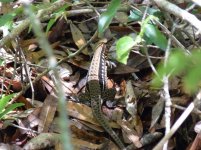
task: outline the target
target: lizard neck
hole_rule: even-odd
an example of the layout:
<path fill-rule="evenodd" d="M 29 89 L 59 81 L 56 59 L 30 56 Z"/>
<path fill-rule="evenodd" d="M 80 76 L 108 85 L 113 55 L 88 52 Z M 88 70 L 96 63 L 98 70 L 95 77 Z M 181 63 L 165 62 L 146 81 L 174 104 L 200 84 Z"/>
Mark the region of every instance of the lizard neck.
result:
<path fill-rule="evenodd" d="M 97 47 L 93 57 L 91 63 L 88 74 L 87 80 L 88 84 L 89 82 L 94 80 L 98 81 L 99 87 L 100 85 L 101 90 L 104 90 L 106 86 L 107 76 L 107 70 L 106 72 L 107 68 L 105 58 L 105 53 L 106 47 L 104 43 L 100 43 Z"/>

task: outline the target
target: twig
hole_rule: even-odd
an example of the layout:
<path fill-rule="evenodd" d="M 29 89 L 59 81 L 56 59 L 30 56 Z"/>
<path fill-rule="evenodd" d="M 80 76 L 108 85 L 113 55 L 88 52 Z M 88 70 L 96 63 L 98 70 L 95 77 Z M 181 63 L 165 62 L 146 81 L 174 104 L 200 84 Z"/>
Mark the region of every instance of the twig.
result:
<path fill-rule="evenodd" d="M 190 0 L 192 1 L 196 4 L 200 6 L 201 8 L 201 1 L 197 0 Z"/>
<path fill-rule="evenodd" d="M 1 39 L 0 44 L 0 48 L 1 48 L 8 42 L 12 39 L 13 39 L 18 36 L 30 25 L 30 20 L 28 19 L 26 19 L 20 23 L 16 28 L 11 31 L 11 33 Z M 45 9 L 38 12 L 37 17 L 42 21 L 49 19 L 51 17 L 50 14 L 56 10 L 64 5 L 66 3 L 62 0 L 58 0 L 58 1 L 52 4 L 49 8 L 45 8 Z M 43 16 L 41 16 L 41 12 L 43 12 Z M 47 16 L 44 16 L 45 15 Z"/>
<path fill-rule="evenodd" d="M 171 14 L 172 14 L 186 21 L 195 27 L 198 31 L 199 32 L 201 32 L 201 21 L 194 15 L 185 10 L 184 10 L 177 6 L 172 3 L 169 2 L 165 0 L 150 0 L 154 3 L 160 8 L 170 13 Z"/>
<path fill-rule="evenodd" d="M 11 33 L 1 39 L 0 44 L 0 48 L 2 47 L 11 40 L 15 38 L 15 37 L 20 35 L 30 24 L 30 23 L 29 19 L 26 19 L 20 23 L 16 28 L 11 31 Z M 67 4 L 62 0 L 60 0 L 52 4 L 49 8 L 44 8 L 46 9 L 39 11 L 41 12 L 37 14 L 37 16 L 40 20 L 41 22 L 44 21 L 45 21 L 53 17 L 50 14 L 61 7 L 65 4 Z M 91 8 L 92 9 L 86 9 L 74 10 L 66 11 L 66 15 L 69 17 L 78 15 L 90 13 L 94 12 L 95 11 Z M 128 11 L 129 9 L 129 7 L 122 7 L 121 9 L 120 7 L 118 11 Z M 106 11 L 106 9 L 97 9 L 98 12 L 102 12 Z M 46 16 L 41 16 L 42 14 L 41 11 L 45 13 L 43 15 L 46 14 Z"/>
<path fill-rule="evenodd" d="M 30 5 L 25 3 L 24 4 L 24 12 L 29 18 L 32 25 L 32 28 L 35 34 L 38 39 L 38 42 L 41 48 L 44 49 L 48 59 L 49 67 L 52 68 L 53 72 L 54 78 L 53 80 L 56 87 L 57 91 L 56 93 L 58 97 L 59 115 L 59 123 L 61 131 L 61 137 L 62 145 L 63 149 L 73 150 L 72 146 L 71 141 L 69 128 L 66 127 L 69 126 L 69 122 L 67 116 L 68 115 L 66 111 L 66 99 L 64 91 L 62 87 L 62 84 L 60 79 L 59 74 L 56 68 L 57 61 L 55 56 L 54 55 L 53 50 L 48 42 L 48 41 L 45 35 L 42 30 L 40 21 L 37 18 L 32 10 Z"/>
<path fill-rule="evenodd" d="M 185 120 L 190 114 L 194 108 L 194 104 L 193 102 L 189 104 L 189 105 L 179 118 L 175 123 L 170 130 L 168 134 L 165 135 L 159 143 L 155 146 L 153 150 L 161 150 L 161 149 L 167 140 L 168 141 L 171 137 L 177 130 Z"/>
<path fill-rule="evenodd" d="M 168 141 L 174 134 L 181 125 L 190 114 L 194 109 L 196 105 L 196 103 L 200 103 L 201 99 L 201 91 L 199 91 L 194 100 L 194 101 L 189 104 L 189 105 L 182 114 L 179 118 L 174 124 L 170 130 L 168 134 L 165 135 L 159 143 L 155 146 L 153 150 L 161 150 L 161 149 L 166 141 Z"/>
<path fill-rule="evenodd" d="M 75 52 L 64 58 L 59 61 L 58 62 L 56 66 L 57 66 L 71 58 L 75 57 L 77 55 L 91 43 L 97 36 L 97 31 L 96 31 L 90 40 L 88 40 L 86 44 L 81 47 L 80 49 Z M 25 93 L 25 91 L 27 91 L 30 87 L 30 83 L 26 85 L 23 90 L 16 94 L 16 95 L 12 100 L 12 102 L 19 98 L 21 95 Z M 37 76 L 32 82 L 34 84 L 41 79 L 41 77 L 45 75 L 50 71 L 51 71 L 51 68 L 47 68 L 47 69 Z"/>

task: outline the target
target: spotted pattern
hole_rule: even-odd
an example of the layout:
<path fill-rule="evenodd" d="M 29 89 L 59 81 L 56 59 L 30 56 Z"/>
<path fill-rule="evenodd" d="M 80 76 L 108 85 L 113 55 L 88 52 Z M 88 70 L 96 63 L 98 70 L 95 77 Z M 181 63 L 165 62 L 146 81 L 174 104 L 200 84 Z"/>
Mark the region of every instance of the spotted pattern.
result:
<path fill-rule="evenodd" d="M 93 114 L 102 127 L 106 130 L 113 139 L 120 149 L 124 149 L 125 150 L 124 144 L 122 142 L 116 134 L 109 125 L 108 121 L 105 118 L 103 114 L 101 109 L 102 101 L 102 96 L 104 92 L 106 85 L 107 75 L 105 57 L 105 46 L 102 42 L 102 44 L 99 44 L 94 54 L 89 71 L 87 81 L 87 90 L 89 93 L 91 101 L 91 106 L 93 113 Z"/>

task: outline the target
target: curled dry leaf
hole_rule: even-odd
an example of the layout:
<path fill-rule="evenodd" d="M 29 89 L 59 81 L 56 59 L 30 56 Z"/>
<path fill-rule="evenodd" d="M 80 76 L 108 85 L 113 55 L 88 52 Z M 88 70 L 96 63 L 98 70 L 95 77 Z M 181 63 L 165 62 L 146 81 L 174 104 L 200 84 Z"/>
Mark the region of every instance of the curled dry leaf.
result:
<path fill-rule="evenodd" d="M 68 101 L 66 105 L 66 110 L 68 111 L 68 115 L 84 121 L 86 121 L 96 125 L 99 125 L 93 116 L 91 108 L 86 105 L 78 103 L 72 102 L 73 101 Z"/>
<path fill-rule="evenodd" d="M 79 29 L 72 23 L 70 23 L 70 27 L 73 39 L 78 48 L 80 48 L 86 44 L 86 41 L 83 35 Z M 83 54 L 88 55 L 88 51 L 86 47 L 82 52 Z"/>
<path fill-rule="evenodd" d="M 39 118 L 40 120 L 38 128 L 38 132 L 48 132 L 50 124 L 51 124 L 54 118 L 55 112 L 56 114 L 57 105 L 58 101 L 56 97 L 52 95 L 48 95 L 45 100 L 40 113 Z"/>
<path fill-rule="evenodd" d="M 126 105 L 126 109 L 133 118 L 136 114 L 137 116 L 137 101 L 136 96 L 134 92 L 131 80 L 129 80 L 128 82 L 127 80 L 126 87 L 126 92 L 125 99 Z"/>
<path fill-rule="evenodd" d="M 127 138 L 138 148 L 142 147 L 142 145 L 140 141 L 140 138 L 135 130 L 131 128 L 131 125 L 126 121 L 118 121 L 118 124 L 122 127 L 123 133 L 126 133 L 124 134 L 123 134 L 125 138 Z"/>
<path fill-rule="evenodd" d="M 81 120 L 88 122 L 95 125 L 100 126 L 96 119 L 94 117 L 92 113 L 92 112 L 91 108 L 86 105 L 78 103 L 72 102 L 73 101 L 68 101 L 66 105 L 66 108 L 68 112 L 68 115 Z M 109 122 L 110 126 L 117 128 L 118 128 L 118 126 L 115 122 L 111 122 L 111 121 Z"/>
<path fill-rule="evenodd" d="M 152 116 L 151 125 L 149 130 L 151 131 L 154 127 L 155 125 L 158 121 L 162 113 L 164 108 L 165 102 L 164 100 L 160 98 L 155 106 L 153 107 L 152 112 Z"/>

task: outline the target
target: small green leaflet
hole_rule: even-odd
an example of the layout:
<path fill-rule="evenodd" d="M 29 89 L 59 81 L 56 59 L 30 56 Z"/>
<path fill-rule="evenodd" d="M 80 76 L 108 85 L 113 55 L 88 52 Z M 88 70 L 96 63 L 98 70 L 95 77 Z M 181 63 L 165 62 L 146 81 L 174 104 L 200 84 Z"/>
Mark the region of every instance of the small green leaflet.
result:
<path fill-rule="evenodd" d="M 0 118 L 1 120 L 4 116 L 5 115 L 16 108 L 25 105 L 23 103 L 19 103 L 9 104 L 9 102 L 16 94 L 14 94 L 16 93 L 12 94 L 5 96 L 4 94 L 0 100 Z"/>
<path fill-rule="evenodd" d="M 0 27 L 3 26 L 9 22 L 12 22 L 16 14 L 12 13 L 8 13 L 0 17 Z"/>
<path fill-rule="evenodd" d="M 0 0 L 0 2 L 6 3 L 13 2 L 15 0 Z"/>
<path fill-rule="evenodd" d="M 0 66 L 2 66 L 4 62 L 4 60 L 0 58 Z"/>
<path fill-rule="evenodd" d="M 125 36 L 121 38 L 117 41 L 116 47 L 117 59 L 117 60 L 122 63 L 125 64 L 127 63 L 127 61 L 131 48 L 135 45 L 141 41 L 141 40 L 140 36 L 137 36 L 135 40 L 135 42 L 132 37 L 128 36 Z"/>
<path fill-rule="evenodd" d="M 146 25 L 145 23 L 143 27 L 144 31 L 145 40 L 148 44 L 152 44 L 153 43 L 160 48 L 165 51 L 167 47 L 167 40 L 163 33 L 155 26 L 152 24 L 147 23 Z"/>
<path fill-rule="evenodd" d="M 52 15 L 55 15 L 55 17 L 49 20 L 46 30 L 46 33 L 48 33 L 48 32 L 57 20 L 58 18 L 62 16 L 63 12 L 65 12 L 65 9 L 70 6 L 67 5 L 67 4 L 63 6 L 54 12 Z"/>
<path fill-rule="evenodd" d="M 112 0 L 108 7 L 106 12 L 103 13 L 100 17 L 98 24 L 98 36 L 101 37 L 102 37 L 104 32 L 108 27 L 116 13 L 116 12 L 118 9 L 121 3 L 121 0 Z"/>
<path fill-rule="evenodd" d="M 24 106 L 24 104 L 22 103 L 15 103 L 13 104 L 8 105 L 8 107 L 6 107 L 4 111 L 0 113 L 0 119 L 3 118 L 5 118 L 3 117 L 11 111 L 18 107 Z"/>

